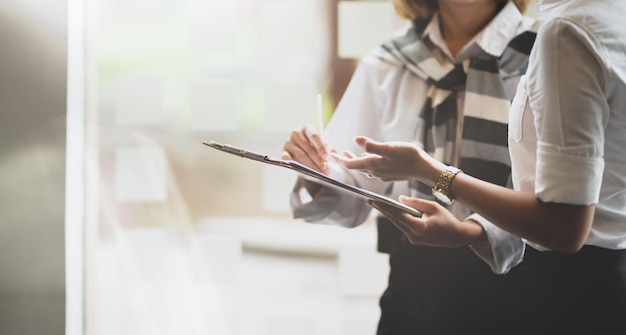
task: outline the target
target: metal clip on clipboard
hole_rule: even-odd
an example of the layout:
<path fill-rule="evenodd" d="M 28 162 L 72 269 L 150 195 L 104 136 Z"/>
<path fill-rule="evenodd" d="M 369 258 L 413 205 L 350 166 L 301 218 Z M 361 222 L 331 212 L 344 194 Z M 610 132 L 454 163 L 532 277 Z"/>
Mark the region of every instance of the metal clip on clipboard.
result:
<path fill-rule="evenodd" d="M 247 158 L 259 161 L 265 161 L 269 159 L 269 156 L 245 150 L 240 148 L 225 144 L 221 144 L 214 141 L 204 142 L 204 144 L 223 151 L 245 158 Z"/>

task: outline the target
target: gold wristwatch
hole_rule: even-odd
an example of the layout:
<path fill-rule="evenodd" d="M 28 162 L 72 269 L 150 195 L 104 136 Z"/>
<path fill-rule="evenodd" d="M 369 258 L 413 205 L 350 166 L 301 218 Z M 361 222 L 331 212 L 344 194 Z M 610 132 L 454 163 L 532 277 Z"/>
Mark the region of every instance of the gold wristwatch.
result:
<path fill-rule="evenodd" d="M 455 167 L 451 166 L 447 166 L 441 174 L 439 179 L 432 189 L 432 195 L 439 201 L 443 204 L 448 205 L 452 204 L 453 200 L 449 194 L 449 189 L 453 179 L 459 173 L 463 171 Z"/>

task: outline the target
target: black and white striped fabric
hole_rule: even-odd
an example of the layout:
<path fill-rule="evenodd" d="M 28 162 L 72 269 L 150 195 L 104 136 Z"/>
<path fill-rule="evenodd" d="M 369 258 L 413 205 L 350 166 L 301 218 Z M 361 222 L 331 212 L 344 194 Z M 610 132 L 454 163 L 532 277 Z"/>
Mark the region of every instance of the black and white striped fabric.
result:
<path fill-rule="evenodd" d="M 500 57 L 491 56 L 487 54 L 480 58 L 473 58 L 460 64 L 454 64 L 426 38 L 422 39 L 419 29 L 411 29 L 404 35 L 393 39 L 381 46 L 387 53 L 385 57 L 392 57 L 430 84 L 428 98 L 419 115 L 421 119 L 416 130 L 414 139 L 415 143 L 443 163 L 457 166 L 470 175 L 505 187 L 510 180 L 511 164 L 507 144 L 508 116 L 512 95 L 505 88 L 503 80 L 506 76 L 525 74 L 528 63 L 528 57 L 535 39 L 536 31 L 524 31 L 513 39 Z M 409 181 L 411 196 L 432 199 L 430 187 L 416 181 Z M 458 112 L 458 94 L 464 94 L 463 115 Z"/>

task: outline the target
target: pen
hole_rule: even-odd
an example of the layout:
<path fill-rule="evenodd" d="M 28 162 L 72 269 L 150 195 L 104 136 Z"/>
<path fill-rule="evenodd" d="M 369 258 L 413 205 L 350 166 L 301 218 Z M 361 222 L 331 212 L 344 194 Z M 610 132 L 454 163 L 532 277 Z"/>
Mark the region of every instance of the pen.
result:
<path fill-rule="evenodd" d="M 318 118 L 317 116 L 318 122 L 318 131 L 323 142 L 324 126 L 324 115 L 323 108 L 322 95 L 318 92 L 317 99 L 317 110 Z M 325 158 L 323 156 L 322 161 L 322 171 L 325 171 L 327 166 L 327 162 Z"/>
<path fill-rule="evenodd" d="M 323 136 L 324 130 L 324 117 L 323 108 L 322 95 L 318 93 L 317 98 L 317 106 L 318 118 L 317 116 L 318 122 L 318 130 L 320 134 L 320 136 Z"/>

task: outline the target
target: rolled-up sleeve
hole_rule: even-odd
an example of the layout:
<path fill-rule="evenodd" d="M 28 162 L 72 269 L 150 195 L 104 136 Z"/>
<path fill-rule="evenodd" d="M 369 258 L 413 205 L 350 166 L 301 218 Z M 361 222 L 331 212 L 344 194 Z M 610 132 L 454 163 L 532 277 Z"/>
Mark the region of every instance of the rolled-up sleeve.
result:
<path fill-rule="evenodd" d="M 609 116 L 609 107 L 605 96 L 607 72 L 598 54 L 598 46 L 594 45 L 596 39 L 574 23 L 566 20 L 553 20 L 543 26 L 536 42 L 536 53 L 531 61 L 530 67 L 532 72 L 528 77 L 528 92 L 530 108 L 533 112 L 535 129 L 541 129 L 537 133 L 537 144 L 535 193 L 541 201 L 585 205 L 598 203 L 604 167 L 604 133 Z"/>

